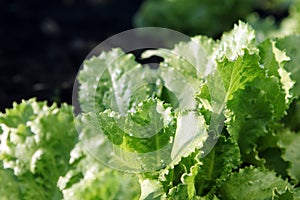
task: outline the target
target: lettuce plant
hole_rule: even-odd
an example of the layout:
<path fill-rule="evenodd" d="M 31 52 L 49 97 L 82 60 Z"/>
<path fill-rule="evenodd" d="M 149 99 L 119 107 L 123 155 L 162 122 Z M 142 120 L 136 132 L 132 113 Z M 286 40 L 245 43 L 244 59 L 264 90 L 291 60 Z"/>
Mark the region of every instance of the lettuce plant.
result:
<path fill-rule="evenodd" d="M 73 148 L 77 141 L 77 133 L 73 122 L 72 107 L 68 105 L 64 104 L 59 108 L 54 104 L 48 108 L 46 102 L 36 102 L 34 98 L 27 101 L 23 101 L 19 104 L 14 103 L 13 109 L 7 109 L 5 114 L 0 114 L 1 132 L 0 148 L 1 168 L 1 175 L 0 179 L 1 185 L 1 199 L 57 199 L 61 198 L 61 192 L 57 186 L 57 182 L 60 176 L 68 171 L 69 167 L 70 152 Z"/>

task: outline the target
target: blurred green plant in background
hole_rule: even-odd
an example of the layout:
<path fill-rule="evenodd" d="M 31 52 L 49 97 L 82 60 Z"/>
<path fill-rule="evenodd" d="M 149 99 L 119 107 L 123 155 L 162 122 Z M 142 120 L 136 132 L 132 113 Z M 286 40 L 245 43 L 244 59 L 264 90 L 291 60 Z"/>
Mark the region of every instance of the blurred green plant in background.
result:
<path fill-rule="evenodd" d="M 134 23 L 136 27 L 153 26 L 163 27 L 177 30 L 191 36 L 198 34 L 206 35 L 211 37 L 218 38 L 223 32 L 231 29 L 234 23 L 240 20 L 248 21 L 251 25 L 265 33 L 269 33 L 271 31 L 278 31 L 280 22 L 290 12 L 289 16 L 283 23 L 286 29 L 291 29 L 297 31 L 300 22 L 297 20 L 300 16 L 299 11 L 300 8 L 298 0 L 245 0 L 241 1 L 237 0 L 226 0 L 222 1 L 216 0 L 206 0 L 202 1 L 196 0 L 146 0 L 141 7 L 135 16 Z"/>

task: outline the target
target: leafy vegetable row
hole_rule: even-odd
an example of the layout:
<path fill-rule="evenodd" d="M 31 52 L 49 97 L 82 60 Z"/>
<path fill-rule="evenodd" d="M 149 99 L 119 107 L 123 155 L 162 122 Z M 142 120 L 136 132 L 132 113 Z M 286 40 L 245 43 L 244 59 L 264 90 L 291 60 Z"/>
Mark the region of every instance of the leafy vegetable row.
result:
<path fill-rule="evenodd" d="M 300 59 L 299 36 L 295 35 L 258 42 L 255 31 L 248 25 L 240 21 L 232 31 L 224 34 L 219 41 L 203 36 L 192 37 L 191 41 L 179 43 L 171 50 L 160 49 L 143 52 L 144 58 L 156 55 L 164 59 L 157 70 L 137 63 L 133 55 L 124 53 L 121 49 L 114 49 L 86 61 L 79 77 L 80 86 L 79 99 L 83 113 L 76 118 L 76 122 L 79 126 L 79 137 L 73 121 L 72 107 L 64 104 L 59 108 L 55 105 L 48 107 L 45 102 L 37 102 L 33 99 L 16 104 L 0 116 L 0 152 L 1 166 L 0 170 L 1 198 L 8 199 L 165 199 L 300 199 L 300 159 L 299 155 L 300 145 L 300 104 L 299 100 L 300 90 Z M 155 151 L 173 143 L 172 150 L 167 154 L 156 154 L 162 156 L 142 161 L 131 159 L 132 162 L 118 163 L 120 169 L 139 169 L 141 163 L 145 162 L 144 168 L 161 163 L 158 169 L 132 174 L 123 173 L 103 166 L 91 152 L 98 149 L 89 149 L 89 142 L 100 141 L 97 129 L 99 123 L 107 141 L 115 147 L 137 155 Z M 198 128 L 191 128 L 188 121 L 190 115 Z M 189 143 L 188 147 L 175 138 L 179 135 Z M 109 161 L 111 157 L 95 152 Z M 154 131 L 156 135 L 150 135 L 148 130 Z M 211 141 L 217 142 L 212 149 Z M 225 125 L 218 122 L 221 118 Z"/>

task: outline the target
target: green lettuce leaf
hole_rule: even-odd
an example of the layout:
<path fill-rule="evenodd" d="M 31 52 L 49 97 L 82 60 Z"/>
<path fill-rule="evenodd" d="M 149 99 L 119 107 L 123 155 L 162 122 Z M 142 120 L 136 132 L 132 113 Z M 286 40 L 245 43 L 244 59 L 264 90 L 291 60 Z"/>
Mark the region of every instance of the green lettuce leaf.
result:
<path fill-rule="evenodd" d="M 124 114 L 133 107 L 143 100 L 150 96 L 152 96 L 156 88 L 157 75 L 155 70 L 151 70 L 147 67 L 144 67 L 136 62 L 134 56 L 131 54 L 126 54 L 120 49 L 112 49 L 109 53 L 104 52 L 97 57 L 93 57 L 90 59 L 85 61 L 83 65 L 83 69 L 80 71 L 78 79 L 80 84 L 79 93 L 79 98 L 81 109 L 85 112 L 90 112 L 99 113 L 109 108 L 122 114 Z"/>
<path fill-rule="evenodd" d="M 275 191 L 286 191 L 286 188 L 292 189 L 291 185 L 286 181 L 276 176 L 277 175 L 273 172 L 263 169 L 251 167 L 242 169 L 238 172 L 233 173 L 228 179 L 228 180 L 221 185 L 219 194 L 221 198 L 225 200 L 228 199 L 233 200 L 237 199 L 241 200 L 245 199 L 249 200 L 256 199 L 271 199 Z"/>
<path fill-rule="evenodd" d="M 287 112 L 287 114 L 282 121 L 286 127 L 291 129 L 292 130 L 296 132 L 299 132 L 300 130 L 300 122 L 299 124 L 300 118 L 300 100 L 298 99 L 296 100 L 294 100 L 291 105 Z"/>
<path fill-rule="evenodd" d="M 122 149 L 141 153 L 145 153 L 149 152 L 154 151 L 163 147 L 171 141 L 174 136 L 175 130 L 176 121 L 174 117 L 171 112 L 171 107 L 164 106 L 162 102 L 158 100 L 148 99 L 139 104 L 135 109 L 135 111 L 130 113 L 126 116 L 122 116 L 118 113 L 114 112 L 110 110 L 107 110 L 99 114 L 98 120 L 102 129 L 107 136 L 110 141 L 116 145 L 120 145 Z"/>
<path fill-rule="evenodd" d="M 207 194 L 207 193 L 212 194 L 215 192 L 216 187 L 222 183 L 234 169 L 238 168 L 241 159 L 238 144 L 234 142 L 233 143 L 230 139 L 226 139 L 223 135 L 218 140 L 217 144 L 213 148 L 208 155 L 200 159 L 201 164 L 199 168 L 198 172 L 196 176 L 196 181 L 195 181 L 197 189 L 197 193 L 199 196 L 203 196 Z"/>
<path fill-rule="evenodd" d="M 300 158 L 298 153 L 300 149 L 300 135 L 287 130 L 283 130 L 280 134 L 279 142 L 279 146 L 285 150 L 284 154 L 282 156 L 284 160 L 289 162 L 290 164 L 289 168 L 287 169 L 288 175 L 292 178 L 293 182 L 293 183 L 298 184 L 300 181 L 300 168 L 299 170 L 300 162 Z"/>
<path fill-rule="evenodd" d="M 259 63 L 259 57 L 255 55 L 251 55 L 246 51 L 244 56 L 236 58 L 238 59 L 234 61 L 229 61 L 225 59 L 225 60 L 219 63 L 218 64 L 218 70 L 222 78 L 226 92 L 226 96 L 225 101 L 231 100 L 233 98 L 233 94 L 237 91 L 244 88 L 246 84 L 252 81 L 257 77 L 259 77 L 263 75 L 263 70 L 260 68 Z"/>
<path fill-rule="evenodd" d="M 277 40 L 276 45 L 279 49 L 285 50 L 288 57 L 289 56 L 290 57 L 290 61 L 285 64 L 285 67 L 288 72 L 292 74 L 290 76 L 293 81 L 295 81 L 295 84 L 292 90 L 292 93 L 297 96 L 300 96 L 300 55 L 300 48 L 299 50 L 300 42 L 300 36 L 294 35 L 290 36 L 288 36 L 281 38 Z"/>
<path fill-rule="evenodd" d="M 288 177 L 287 172 L 288 166 L 289 168 L 289 163 L 282 158 L 284 151 L 278 144 L 280 136 L 278 133 L 278 130 L 276 130 L 273 132 L 270 131 L 267 135 L 259 138 L 256 143 L 257 145 L 256 150 L 258 153 L 259 158 L 263 160 L 264 164 L 265 167 L 271 170 L 274 170 L 277 174 L 283 178 L 287 178 Z M 277 129 L 280 129 L 282 128 L 281 127 Z"/>
<path fill-rule="evenodd" d="M 70 158 L 71 169 L 67 172 L 65 176 L 60 177 L 58 182 L 58 186 L 62 191 L 64 200 L 79 200 L 86 199 L 84 200 L 102 199 L 100 200 L 113 199 L 119 200 L 126 199 L 138 199 L 140 194 L 139 183 L 137 178 L 135 174 L 128 174 L 108 168 L 103 165 L 84 149 L 81 143 L 78 143 L 75 147 L 71 152 L 71 160 Z"/>
<path fill-rule="evenodd" d="M 255 36 L 255 32 L 253 28 L 247 24 L 239 20 L 238 24 L 235 24 L 233 29 L 232 30 L 228 32 L 223 34 L 220 41 L 219 40 L 219 45 L 216 50 L 216 51 L 213 52 L 213 56 L 214 60 L 222 60 L 224 57 L 231 61 L 236 60 L 239 56 L 243 56 L 246 49 L 249 54 L 256 54 L 258 53 L 257 42 Z"/>

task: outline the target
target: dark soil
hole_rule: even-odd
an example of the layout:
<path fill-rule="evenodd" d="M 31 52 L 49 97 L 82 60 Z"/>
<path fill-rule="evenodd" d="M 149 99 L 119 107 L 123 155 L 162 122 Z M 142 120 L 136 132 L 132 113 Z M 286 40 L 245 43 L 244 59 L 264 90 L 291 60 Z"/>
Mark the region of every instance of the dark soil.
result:
<path fill-rule="evenodd" d="M 28 99 L 35 96 L 38 100 L 47 100 L 50 102 L 64 102 L 71 103 L 72 99 L 72 87 L 78 70 L 82 62 L 87 55 L 98 43 L 115 34 L 132 28 L 132 17 L 140 5 L 141 0 L 67 0 L 59 1 L 55 0 L 41 1 L 32 0 L 20 1 L 11 0 L 3 1 L 0 0 L 0 105 L 0 111 L 12 106 L 13 101 L 19 102 L 23 99 Z"/>

